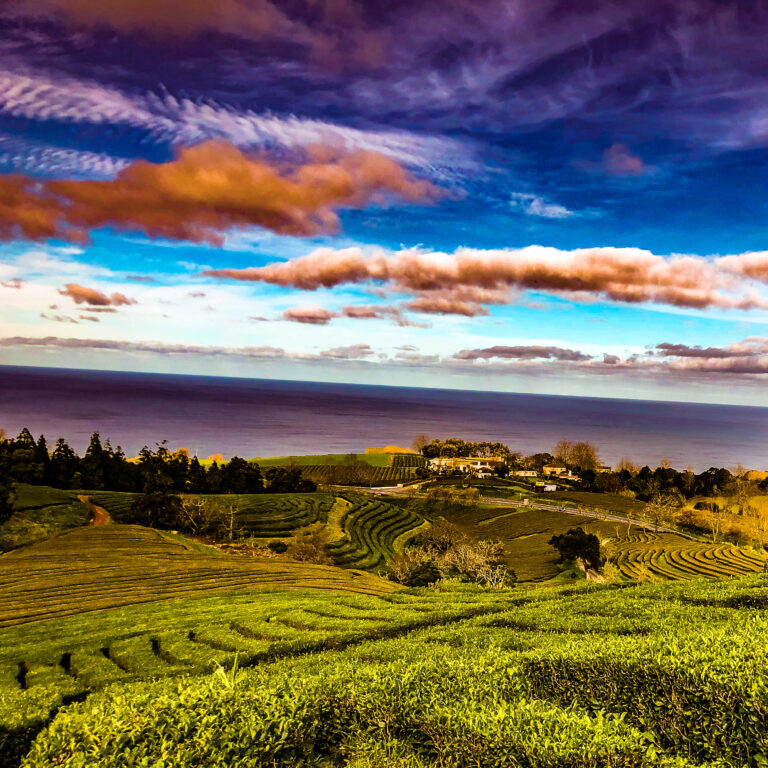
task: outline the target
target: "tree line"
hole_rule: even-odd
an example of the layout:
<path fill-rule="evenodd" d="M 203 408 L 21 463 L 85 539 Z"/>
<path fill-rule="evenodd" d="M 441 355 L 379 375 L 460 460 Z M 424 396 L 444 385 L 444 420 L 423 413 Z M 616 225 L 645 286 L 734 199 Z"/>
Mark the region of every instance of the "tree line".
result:
<path fill-rule="evenodd" d="M 120 447 L 113 448 L 108 440 L 103 443 L 98 432 L 93 432 L 87 449 L 82 457 L 62 438 L 58 439 L 52 449 L 42 434 L 37 441 L 26 427 L 14 440 L 0 435 L 0 506 L 7 504 L 14 483 L 50 486 L 66 490 L 97 490 L 146 493 L 148 488 L 163 488 L 164 492 L 202 494 L 226 494 L 304 492 L 317 490 L 315 483 L 302 477 L 298 467 L 270 467 L 263 472 L 257 464 L 238 457 L 219 463 L 214 461 L 207 467 L 183 449 L 171 452 L 163 442 L 154 449 L 144 446 L 136 458 L 128 458 Z"/>

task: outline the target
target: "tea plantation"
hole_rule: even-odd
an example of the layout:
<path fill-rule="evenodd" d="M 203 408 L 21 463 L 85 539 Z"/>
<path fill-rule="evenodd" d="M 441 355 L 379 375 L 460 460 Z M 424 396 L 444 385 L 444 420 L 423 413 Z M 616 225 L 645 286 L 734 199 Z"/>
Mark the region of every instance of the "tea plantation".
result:
<path fill-rule="evenodd" d="M 204 497 L 216 504 L 235 506 L 238 528 L 242 537 L 250 536 L 265 540 L 287 538 L 306 526 L 319 522 L 329 525 L 331 539 L 330 554 L 338 566 L 375 572 L 383 567 L 392 554 L 423 526 L 425 518 L 399 505 L 395 505 L 360 494 L 301 493 L 297 494 L 220 495 Z M 133 494 L 106 492 L 94 492 L 89 497 L 118 521 L 126 517 L 135 498 Z"/>
<path fill-rule="evenodd" d="M 510 589 L 494 593 L 459 583 L 382 595 L 348 595 L 325 592 L 237 592 L 167 601 L 45 621 L 0 630 L 0 700 L 3 766 L 46 766 L 324 766 L 440 768 L 466 766 L 592 767 L 605 766 L 764 766 L 768 752 L 768 618 L 768 576 L 758 575 L 725 580 L 596 586 L 585 583 L 560 588 Z"/>

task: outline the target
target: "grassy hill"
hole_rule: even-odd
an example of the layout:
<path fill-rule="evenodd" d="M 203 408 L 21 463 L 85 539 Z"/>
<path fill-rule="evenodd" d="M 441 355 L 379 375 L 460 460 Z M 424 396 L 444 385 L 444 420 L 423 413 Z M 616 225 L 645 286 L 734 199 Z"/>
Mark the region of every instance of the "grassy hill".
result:
<path fill-rule="evenodd" d="M 0 612 L 0 627 L 132 604 L 233 589 L 314 588 L 376 593 L 392 591 L 395 585 L 362 572 L 296 562 L 285 558 L 262 559 L 244 556 L 226 555 L 183 538 L 139 526 L 110 525 L 97 527 L 82 527 L 18 549 L 0 556 L 0 592 L 3 596 Z"/>
<path fill-rule="evenodd" d="M 150 765 L 178 768 L 197 766 L 320 766 L 440 768 L 475 766 L 682 768 L 763 766 L 768 751 L 767 608 L 768 578 L 761 575 L 722 581 L 616 586 L 573 585 L 568 587 L 491 592 L 464 585 L 372 595 L 295 592 L 240 592 L 132 606 L 0 629 L 0 765 L 31 768 Z"/>
<path fill-rule="evenodd" d="M 11 519 L 0 525 L 0 551 L 7 550 L 20 545 L 44 539 L 54 532 L 83 525 L 89 519 L 89 511 L 86 505 L 79 501 L 75 491 L 64 491 L 52 488 L 18 484 L 15 489 L 17 498 L 14 504 L 14 514 Z"/>

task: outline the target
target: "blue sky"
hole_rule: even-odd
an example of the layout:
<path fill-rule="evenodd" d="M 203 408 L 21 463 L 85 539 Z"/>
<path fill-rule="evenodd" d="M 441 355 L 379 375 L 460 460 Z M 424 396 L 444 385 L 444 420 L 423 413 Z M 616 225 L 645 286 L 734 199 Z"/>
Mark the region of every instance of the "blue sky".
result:
<path fill-rule="evenodd" d="M 13 0 L 0 8 L 0 363 L 139 370 L 761 404 L 768 367 L 768 267 L 766 169 L 768 162 L 768 12 L 749 2 L 485 2 L 288 3 L 277 0 L 228 0 L 218 3 L 166 0 Z"/>

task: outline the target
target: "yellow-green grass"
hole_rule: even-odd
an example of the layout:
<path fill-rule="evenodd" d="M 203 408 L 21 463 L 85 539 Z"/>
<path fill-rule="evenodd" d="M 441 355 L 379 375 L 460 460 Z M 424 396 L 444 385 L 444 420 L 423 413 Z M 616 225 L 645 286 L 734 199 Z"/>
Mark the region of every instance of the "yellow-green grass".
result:
<path fill-rule="evenodd" d="M 266 457 L 258 457 L 251 460 L 263 467 L 281 467 L 293 464 L 300 465 L 324 465 L 329 464 L 340 465 L 345 463 L 351 454 L 316 454 L 314 455 L 280 456 Z M 374 467 L 385 467 L 390 465 L 390 455 L 383 453 L 357 453 L 352 455 L 358 461 L 362 461 Z"/>
<path fill-rule="evenodd" d="M 354 592 L 387 593 L 396 588 L 393 584 L 368 574 L 334 567 L 301 563 L 284 558 L 261 559 L 206 551 L 180 537 L 169 537 L 160 532 L 138 526 L 112 525 L 75 529 L 0 556 L 0 593 L 3 597 L 0 609 L 0 627 L 127 605 L 168 599 L 183 596 L 242 589 L 309 588 L 332 589 Z"/>
<path fill-rule="evenodd" d="M 488 591 L 465 585 L 400 592 L 387 596 L 304 593 L 243 593 L 125 608 L 99 614 L 99 623 L 80 616 L 0 631 L 0 739 L 5 725 L 9 753 L 26 768 L 148 766 L 247 766 L 337 765 L 352 768 L 465 768 L 469 766 L 524 766 L 540 768 L 759 768 L 768 749 L 766 617 L 768 582 L 762 575 L 714 582 L 597 586 L 581 583 L 558 589 Z M 245 668 L 235 675 L 231 668 L 237 653 Z M 230 671 L 210 674 L 214 659 Z"/>
<path fill-rule="evenodd" d="M 0 526 L 0 551 L 10 549 L 33 541 L 42 540 L 54 532 L 82 525 L 89 519 L 89 508 L 78 500 L 76 491 L 64 491 L 47 487 L 19 484 L 15 487 L 16 497 L 13 516 Z"/>

